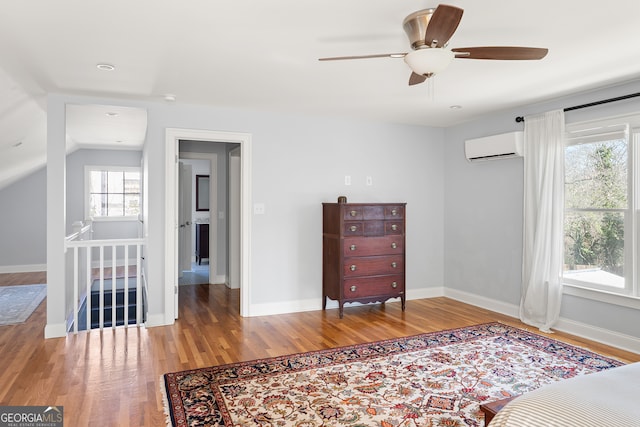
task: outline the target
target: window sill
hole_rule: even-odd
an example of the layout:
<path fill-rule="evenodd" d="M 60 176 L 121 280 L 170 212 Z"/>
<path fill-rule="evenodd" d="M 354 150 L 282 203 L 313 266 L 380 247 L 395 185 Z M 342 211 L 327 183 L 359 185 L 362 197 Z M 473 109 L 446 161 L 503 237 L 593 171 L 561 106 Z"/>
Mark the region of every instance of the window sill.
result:
<path fill-rule="evenodd" d="M 568 283 L 563 283 L 563 294 L 607 303 L 626 307 L 640 310 L 640 298 L 634 296 L 618 294 L 610 292 L 588 288 Z"/>

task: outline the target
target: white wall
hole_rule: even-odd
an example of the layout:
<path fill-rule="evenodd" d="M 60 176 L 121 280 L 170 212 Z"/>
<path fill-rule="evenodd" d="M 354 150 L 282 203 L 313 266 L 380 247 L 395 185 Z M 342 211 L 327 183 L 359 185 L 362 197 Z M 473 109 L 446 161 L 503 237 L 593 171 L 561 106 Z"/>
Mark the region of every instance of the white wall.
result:
<path fill-rule="evenodd" d="M 445 149 L 445 215 L 444 219 L 445 247 L 444 268 L 447 291 L 475 303 L 516 315 L 521 293 L 521 284 L 523 177 L 523 159 L 509 159 L 483 163 L 468 163 L 464 157 L 464 140 L 523 129 L 523 124 L 514 122 L 515 117 L 578 105 L 640 91 L 640 82 L 628 84 L 561 99 L 549 103 L 530 106 L 487 116 L 479 120 L 447 129 Z M 564 295 L 559 328 L 583 335 L 588 334 L 595 338 L 606 329 L 610 342 L 623 347 L 635 338 L 640 338 L 640 310 L 622 306 Z M 567 123 L 640 111 L 640 98 L 628 100 L 565 113 Z"/>
<path fill-rule="evenodd" d="M 41 168 L 33 173 L 5 187 L 0 190 L 0 273 L 26 271 L 43 271 L 46 264 L 46 168 Z"/>

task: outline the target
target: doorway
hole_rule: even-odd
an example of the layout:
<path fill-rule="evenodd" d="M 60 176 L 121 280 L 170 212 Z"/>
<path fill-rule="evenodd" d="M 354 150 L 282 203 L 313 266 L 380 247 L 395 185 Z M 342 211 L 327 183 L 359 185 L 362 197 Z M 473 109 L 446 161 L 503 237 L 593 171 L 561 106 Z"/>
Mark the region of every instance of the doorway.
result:
<path fill-rule="evenodd" d="M 165 282 L 165 311 L 167 318 L 178 318 L 178 241 L 178 195 L 178 158 L 180 141 L 187 141 L 212 144 L 218 143 L 233 144 L 239 147 L 239 154 L 240 182 L 238 186 L 239 190 L 239 277 L 240 299 L 240 315 L 244 317 L 250 316 L 251 277 L 250 256 L 251 219 L 249 205 L 251 198 L 251 134 L 226 132 L 167 128 L 165 136 L 165 195 L 166 199 L 165 224 Z M 211 221 L 217 221 L 221 213 L 219 209 L 216 214 L 211 216 Z"/>
<path fill-rule="evenodd" d="M 218 229 L 215 224 L 220 225 L 218 219 L 226 215 L 218 215 L 218 194 L 219 190 L 217 177 L 218 169 L 218 154 L 206 151 L 211 145 L 220 143 L 200 141 L 195 142 L 180 140 L 179 145 L 179 187 L 178 208 L 179 240 L 178 249 L 179 253 L 178 280 L 179 285 L 209 284 L 224 283 L 225 277 L 224 272 L 227 268 L 220 268 L 218 261 Z M 223 255 L 222 260 L 226 260 L 226 249 L 222 248 Z M 222 199 L 226 198 L 225 191 L 221 192 Z"/>

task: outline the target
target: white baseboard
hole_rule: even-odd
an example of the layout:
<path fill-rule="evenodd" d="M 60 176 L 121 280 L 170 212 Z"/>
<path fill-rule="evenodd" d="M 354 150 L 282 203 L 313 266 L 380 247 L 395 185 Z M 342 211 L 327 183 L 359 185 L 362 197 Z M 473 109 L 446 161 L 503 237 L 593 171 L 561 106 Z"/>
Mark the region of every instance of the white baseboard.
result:
<path fill-rule="evenodd" d="M 322 301 L 315 299 L 302 300 L 285 302 L 258 304 L 252 304 L 249 309 L 250 317 L 282 314 L 320 310 L 322 309 Z M 438 287 L 426 288 L 415 290 L 407 291 L 407 300 L 429 298 L 434 297 L 443 296 L 443 288 Z M 326 309 L 332 309 L 339 308 L 338 302 L 334 300 L 327 300 Z M 349 303 L 349 306 L 363 305 L 354 301 L 354 303 Z M 399 301 L 399 298 L 388 300 L 391 301 Z"/>
<path fill-rule="evenodd" d="M 145 327 L 149 327 L 166 326 L 173 324 L 175 322 L 171 322 L 167 323 L 165 320 L 165 315 L 163 314 L 152 314 L 154 315 L 147 314 L 147 319 L 145 323 Z"/>
<path fill-rule="evenodd" d="M 67 336 L 66 323 L 65 322 L 57 324 L 46 324 L 44 331 L 44 339 L 53 338 L 59 338 Z"/>
<path fill-rule="evenodd" d="M 519 318 L 519 306 L 501 301 L 496 300 L 470 293 L 449 288 L 445 288 L 444 296 L 448 297 L 455 300 L 496 312 L 513 317 Z"/>
<path fill-rule="evenodd" d="M 14 273 L 37 272 L 47 271 L 47 263 L 43 264 L 20 265 L 6 266 L 0 266 L 0 273 Z"/>
<path fill-rule="evenodd" d="M 635 353 L 640 355 L 640 338 L 635 337 L 604 329 L 567 319 L 561 317 L 554 329 L 567 333 L 585 338 L 614 347 Z"/>

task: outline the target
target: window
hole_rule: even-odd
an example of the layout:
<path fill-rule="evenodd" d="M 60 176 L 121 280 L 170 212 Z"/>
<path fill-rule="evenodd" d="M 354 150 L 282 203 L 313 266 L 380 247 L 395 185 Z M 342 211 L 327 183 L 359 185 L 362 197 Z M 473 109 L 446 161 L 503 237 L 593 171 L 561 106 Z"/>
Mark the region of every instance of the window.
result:
<path fill-rule="evenodd" d="M 607 120 L 571 125 L 567 125 L 567 136 L 565 150 L 565 205 L 564 228 L 564 262 L 563 281 L 567 284 L 622 295 L 639 296 L 637 280 L 638 261 L 635 256 L 638 252 L 637 244 L 638 204 L 640 200 L 637 180 L 640 164 L 636 159 L 640 137 L 640 130 L 634 127 L 638 117 L 627 117 L 614 120 Z"/>
<path fill-rule="evenodd" d="M 85 171 L 85 182 L 87 206 L 86 211 L 87 217 L 94 219 L 101 219 L 116 218 L 120 219 L 137 217 L 140 212 L 141 198 L 140 189 L 141 185 L 140 176 L 140 169 L 135 167 L 114 167 L 86 166 Z"/>

